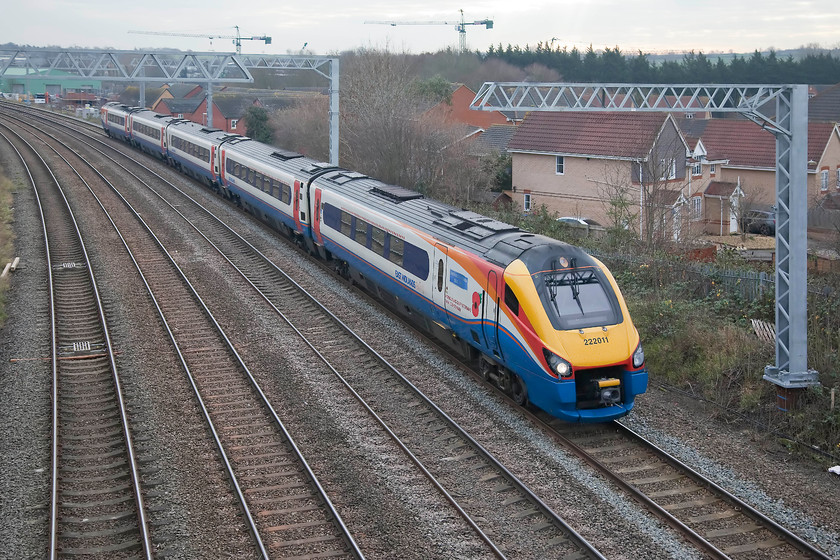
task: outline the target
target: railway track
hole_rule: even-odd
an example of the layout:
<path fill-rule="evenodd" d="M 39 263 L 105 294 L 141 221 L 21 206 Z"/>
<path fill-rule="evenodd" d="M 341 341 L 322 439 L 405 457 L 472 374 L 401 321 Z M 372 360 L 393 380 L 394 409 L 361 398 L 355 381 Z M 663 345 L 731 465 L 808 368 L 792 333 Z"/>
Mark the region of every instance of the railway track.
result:
<path fill-rule="evenodd" d="M 599 425 L 569 426 L 540 413 L 534 417 L 565 446 L 614 482 L 707 553 L 716 558 L 783 559 L 830 559 L 827 555 L 746 503 L 618 422 Z"/>
<path fill-rule="evenodd" d="M 149 526 L 145 515 L 139 468 L 105 314 L 83 239 L 60 184 L 47 165 L 28 142 L 13 132 L 17 142 L 3 134 L 21 158 L 36 194 L 45 238 L 51 307 L 52 365 L 52 457 L 48 557 L 78 555 L 93 558 L 151 558 L 152 549 Z"/>
<path fill-rule="evenodd" d="M 100 198 L 112 197 L 130 209 L 129 205 L 101 175 L 103 185 L 88 186 L 120 237 L 151 295 L 180 360 L 190 380 L 242 507 L 242 511 L 260 554 L 266 558 L 363 558 L 362 554 L 288 432 L 224 332 L 161 242 L 137 214 L 110 215 Z"/>
<path fill-rule="evenodd" d="M 499 557 L 534 557 L 603 558 L 596 549 L 578 534 L 490 454 L 348 328 L 247 242 L 184 193 L 170 191 L 157 194 L 200 233 L 296 331 L 359 400 L 438 488 Z M 224 390 L 219 402 L 234 401 L 239 396 L 225 376 L 213 381 Z M 192 317 L 171 331 L 179 331 L 196 322 Z M 206 340 L 207 333 L 201 331 L 191 338 Z M 255 430 L 253 421 L 243 423 L 251 431 Z M 329 344 L 323 344 L 325 330 L 329 332 Z M 173 293 L 175 289 L 165 288 L 165 294 Z"/>

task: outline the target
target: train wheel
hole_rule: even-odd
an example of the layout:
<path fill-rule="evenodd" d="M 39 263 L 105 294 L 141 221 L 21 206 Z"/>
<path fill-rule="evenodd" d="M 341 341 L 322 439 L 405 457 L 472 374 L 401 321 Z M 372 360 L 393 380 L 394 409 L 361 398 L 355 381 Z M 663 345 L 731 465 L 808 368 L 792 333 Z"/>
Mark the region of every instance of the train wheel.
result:
<path fill-rule="evenodd" d="M 495 367 L 482 356 L 479 359 L 479 370 L 481 374 L 485 381 L 492 383 L 491 375 Z"/>
<path fill-rule="evenodd" d="M 528 403 L 527 388 L 518 375 L 511 373 L 511 382 L 510 393 L 511 397 L 517 405 L 525 407 Z"/>

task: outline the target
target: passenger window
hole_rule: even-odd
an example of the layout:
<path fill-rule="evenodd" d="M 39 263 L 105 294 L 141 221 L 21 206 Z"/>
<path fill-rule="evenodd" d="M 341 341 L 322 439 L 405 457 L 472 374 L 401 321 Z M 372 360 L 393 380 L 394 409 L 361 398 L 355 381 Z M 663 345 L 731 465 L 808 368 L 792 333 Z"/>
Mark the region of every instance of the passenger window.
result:
<path fill-rule="evenodd" d="M 510 287 L 505 283 L 505 294 L 504 298 L 506 306 L 516 315 L 520 314 L 519 313 L 519 304 L 518 299 Z"/>
<path fill-rule="evenodd" d="M 346 212 L 342 211 L 341 220 L 341 230 L 342 234 L 348 237 L 351 237 L 353 231 L 352 226 L 352 217 Z"/>
<path fill-rule="evenodd" d="M 367 238 L 368 224 L 362 220 L 356 218 L 356 228 L 354 240 L 358 243 L 362 245 L 367 245 Z"/>
<path fill-rule="evenodd" d="M 375 227 L 372 227 L 371 234 L 371 250 L 380 256 L 384 256 L 385 232 L 379 228 Z"/>
<path fill-rule="evenodd" d="M 403 265 L 404 244 L 403 240 L 394 236 L 390 236 L 390 244 L 389 253 L 388 257 L 390 261 L 399 266 Z"/>

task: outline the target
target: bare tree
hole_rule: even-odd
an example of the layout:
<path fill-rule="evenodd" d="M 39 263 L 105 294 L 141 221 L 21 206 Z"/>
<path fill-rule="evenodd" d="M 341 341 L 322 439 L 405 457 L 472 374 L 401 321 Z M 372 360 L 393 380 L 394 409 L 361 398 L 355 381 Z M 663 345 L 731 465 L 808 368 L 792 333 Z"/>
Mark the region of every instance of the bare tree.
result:
<path fill-rule="evenodd" d="M 603 176 L 592 180 L 595 184 L 598 195 L 602 202 L 607 220 L 606 226 L 610 229 L 619 230 L 629 230 L 638 233 L 639 187 L 631 181 L 627 163 L 610 162 L 603 165 Z"/>
<path fill-rule="evenodd" d="M 294 106 L 274 112 L 270 117 L 270 124 L 273 130 L 274 142 L 281 147 L 299 152 L 312 158 L 327 161 L 329 157 L 329 127 L 328 116 L 329 102 L 326 96 L 318 95 L 299 100 Z"/>
<path fill-rule="evenodd" d="M 463 126 L 447 124 L 439 114 L 429 110 L 448 92 L 449 84 L 441 79 L 421 81 L 411 71 L 409 56 L 380 50 L 361 49 L 343 56 L 340 108 L 341 114 L 341 165 L 386 182 L 418 190 L 425 194 L 455 202 L 467 200 L 472 193 L 489 187 L 490 173 L 480 165 L 478 159 L 469 155 L 469 130 Z M 328 100 L 323 96 L 299 101 L 294 107 L 276 112 L 270 117 L 276 144 L 318 159 L 326 159 L 328 155 Z"/>
<path fill-rule="evenodd" d="M 427 113 L 430 103 L 417 87 L 417 80 L 411 72 L 408 55 L 384 51 L 361 49 L 347 59 L 342 87 L 342 164 L 386 182 L 397 184 L 431 194 L 452 189 L 456 186 L 451 182 L 447 185 L 447 169 L 451 174 L 455 168 L 448 160 L 458 151 L 454 149 L 465 137 L 462 127 L 447 125 Z"/>
<path fill-rule="evenodd" d="M 631 161 L 616 161 L 605 164 L 602 176 L 593 180 L 603 204 L 609 227 L 618 230 L 627 230 L 635 232 L 640 240 L 648 246 L 657 246 L 672 242 L 684 233 L 682 212 L 678 205 L 679 197 L 685 186 L 685 147 L 677 136 L 660 138 L 646 157 Z"/>

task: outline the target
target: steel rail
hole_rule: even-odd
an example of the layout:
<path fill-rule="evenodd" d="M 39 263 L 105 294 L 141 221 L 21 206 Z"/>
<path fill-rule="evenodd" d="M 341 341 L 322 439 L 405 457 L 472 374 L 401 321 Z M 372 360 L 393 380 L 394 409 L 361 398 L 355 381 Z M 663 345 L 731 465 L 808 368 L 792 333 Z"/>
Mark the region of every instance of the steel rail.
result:
<path fill-rule="evenodd" d="M 133 490 L 144 557 L 150 560 L 152 556 L 152 546 L 141 488 L 138 463 L 129 426 L 129 421 L 111 337 L 95 276 L 86 247 L 73 212 L 60 184 L 49 166 L 31 144 L 16 132 L 11 131 L 32 150 L 50 174 L 67 209 L 67 214 L 76 234 L 78 243 L 83 254 L 99 317 L 105 339 L 105 344 L 114 382 L 117 403 L 120 411 L 121 427 L 126 444 Z M 50 558 L 56 558 L 58 554 L 57 537 L 58 513 L 58 402 L 58 346 L 56 322 L 56 305 L 49 238 L 41 198 L 31 172 L 22 155 L 4 133 L 0 132 L 1 136 L 10 144 L 19 157 L 32 185 L 42 224 L 45 243 L 48 276 L 51 320 L 52 374 L 52 438 L 51 445 L 52 455 L 51 478 L 50 537 L 49 554 Z M 51 146 L 49 146 L 73 171 L 84 182 L 76 169 Z"/>
<path fill-rule="evenodd" d="M 364 557 L 349 532 L 343 521 L 297 445 L 240 355 L 223 329 L 162 242 L 136 210 L 109 181 L 108 184 L 144 227 L 176 270 L 225 342 L 229 350 L 245 373 L 304 468 L 330 512 L 345 534 L 353 554 L 360 558 Z M 250 523 L 259 547 L 265 558 L 269 557 L 247 505 L 244 495 L 233 471 L 233 467 L 223 445 L 185 358 L 153 291 L 123 236 L 97 196 L 97 201 L 120 237 L 130 255 L 152 298 L 188 377 L 222 455 L 230 476 L 243 505 L 244 512 Z M 91 167 L 103 180 L 107 181 L 97 169 Z"/>
<path fill-rule="evenodd" d="M 130 210 L 158 245 L 169 260 L 219 333 L 265 405 L 301 463 L 324 503 L 339 526 L 352 553 L 359 558 L 365 558 L 335 507 L 275 410 L 230 340 L 200 296 L 152 229 L 112 183 L 108 180 L 80 154 L 72 148 L 65 146 L 78 157 L 109 186 Z M 213 436 L 216 441 L 246 517 L 249 521 L 255 538 L 264 557 L 269 557 L 249 510 L 242 490 L 233 472 L 233 467 L 226 453 L 190 370 L 171 329 L 146 278 L 123 236 L 100 200 L 91 190 L 92 194 L 114 228 L 127 250 L 151 296 L 173 344 L 177 354 L 189 378 L 201 408 L 209 424 Z M 90 147 L 130 174 L 145 185 L 137 175 L 100 150 Z M 122 153 L 122 155 L 148 171 L 177 190 L 176 187 L 132 157 Z M 45 131 L 30 125 L 57 141 L 61 141 Z M 161 196 L 148 186 L 151 192 Z M 103 141 L 97 140 L 102 144 L 108 146 Z"/>

